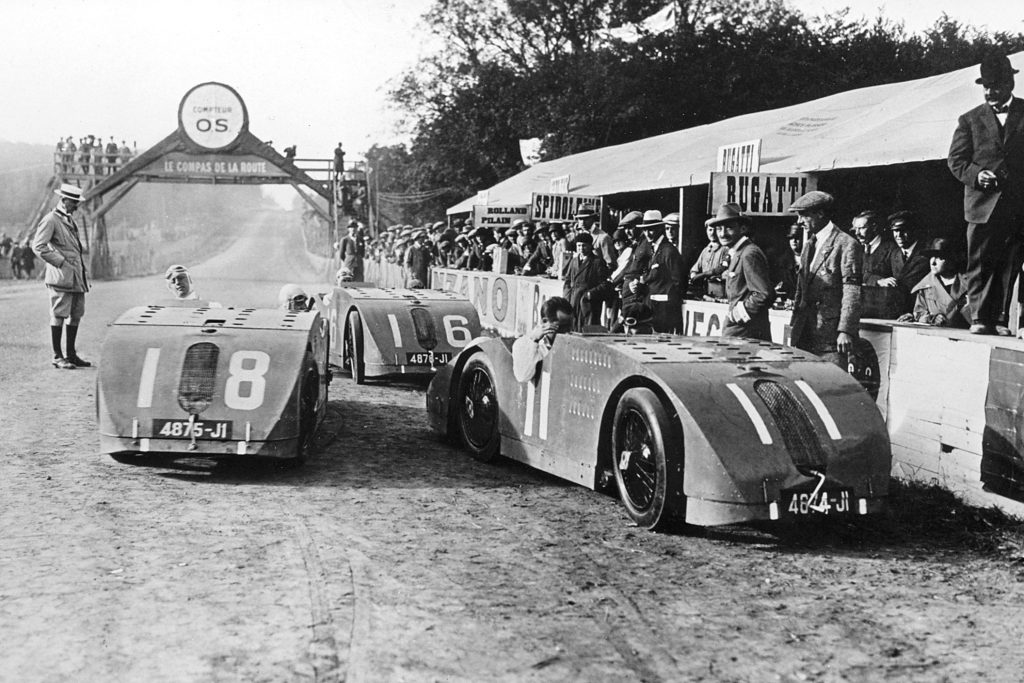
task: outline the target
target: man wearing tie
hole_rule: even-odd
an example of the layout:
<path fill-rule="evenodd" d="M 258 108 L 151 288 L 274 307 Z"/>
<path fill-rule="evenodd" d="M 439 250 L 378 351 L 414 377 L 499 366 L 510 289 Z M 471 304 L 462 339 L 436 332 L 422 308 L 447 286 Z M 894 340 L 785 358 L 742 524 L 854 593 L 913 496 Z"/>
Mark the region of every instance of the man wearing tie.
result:
<path fill-rule="evenodd" d="M 31 249 L 47 264 L 44 283 L 49 291 L 51 310 L 50 322 L 52 347 L 54 354 L 52 365 L 59 369 L 73 369 L 81 367 L 90 367 L 91 363 L 80 358 L 77 353 L 76 346 L 78 327 L 85 310 L 85 295 L 89 287 L 83 247 L 78 228 L 72 216 L 82 200 L 82 190 L 75 185 L 63 184 L 55 192 L 59 195 L 58 206 L 43 218 L 36 230 Z M 61 351 L 61 339 L 66 320 L 66 354 Z"/>
<path fill-rule="evenodd" d="M 1010 335 L 1009 316 L 1013 285 L 1022 265 L 1021 233 L 1024 229 L 1024 102 L 1012 95 L 1015 71 L 1006 55 L 990 54 L 982 61 L 980 78 L 975 81 L 983 86 L 985 102 L 960 116 L 949 151 L 948 165 L 954 176 L 964 184 L 964 213 L 967 224 L 967 289 L 973 318 L 970 333 Z"/>
<path fill-rule="evenodd" d="M 834 199 L 829 193 L 812 191 L 797 199 L 789 209 L 798 215 L 798 225 L 807 231 L 808 237 L 803 248 L 791 326 L 791 345 L 816 354 L 827 356 L 842 367 L 846 367 L 844 355 L 852 351 L 859 329 L 861 297 L 863 249 L 857 240 L 837 228 L 830 218 Z"/>

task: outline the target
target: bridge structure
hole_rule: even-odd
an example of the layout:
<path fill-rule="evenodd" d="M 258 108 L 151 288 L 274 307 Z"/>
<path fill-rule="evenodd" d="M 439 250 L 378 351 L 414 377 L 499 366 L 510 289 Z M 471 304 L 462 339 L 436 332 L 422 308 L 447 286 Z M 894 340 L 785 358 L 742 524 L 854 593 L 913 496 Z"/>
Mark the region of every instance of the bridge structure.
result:
<path fill-rule="evenodd" d="M 32 230 L 56 201 L 53 191 L 61 183 L 71 183 L 84 189 L 79 221 L 83 229 L 93 277 L 105 277 L 111 273 L 111 259 L 107 231 L 106 216 L 135 186 L 143 182 L 239 185 L 288 184 L 294 188 L 315 214 L 329 226 L 327 254 L 338 238 L 339 226 L 353 217 L 365 220 L 366 163 L 359 160 L 347 162 L 333 158 L 296 158 L 292 155 L 283 155 L 249 131 L 249 115 L 244 101 L 232 87 L 219 82 L 208 82 L 193 86 L 179 103 L 177 128 L 150 148 L 135 156 L 98 154 L 86 160 L 69 160 L 66 156 L 56 155 L 54 170 L 32 220 Z"/>

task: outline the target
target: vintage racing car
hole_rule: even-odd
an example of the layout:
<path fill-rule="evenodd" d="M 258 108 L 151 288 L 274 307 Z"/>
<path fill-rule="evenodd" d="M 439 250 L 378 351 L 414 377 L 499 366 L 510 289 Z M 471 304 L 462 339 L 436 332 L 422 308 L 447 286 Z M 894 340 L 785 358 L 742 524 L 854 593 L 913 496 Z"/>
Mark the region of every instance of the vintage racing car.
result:
<path fill-rule="evenodd" d="M 330 344 L 327 322 L 318 313 L 248 308 L 208 308 L 200 302 L 174 304 L 141 306 L 126 311 L 112 325 L 103 347 L 97 382 L 97 417 L 102 452 L 112 454 L 159 452 L 195 455 L 244 455 L 303 460 L 324 418 L 330 377 L 327 359 Z"/>
<path fill-rule="evenodd" d="M 888 493 L 891 453 L 885 424 L 872 399 L 853 378 L 834 365 L 802 351 L 766 342 L 688 337 L 560 334 L 530 382 L 517 382 L 512 372 L 511 339 L 475 339 L 454 361 L 437 372 L 425 399 L 431 428 L 457 439 L 478 459 L 487 461 L 499 454 L 595 490 L 614 480 L 628 515 L 641 527 L 655 528 L 674 517 L 696 525 L 714 525 L 764 519 L 831 517 L 879 512 Z"/>
<path fill-rule="evenodd" d="M 400 374 L 416 374 L 431 373 L 448 362 L 474 338 L 480 335 L 481 327 L 477 311 L 468 300 L 453 293 L 427 289 L 387 289 L 368 286 L 364 283 L 348 283 L 331 291 L 328 304 L 332 335 L 337 341 L 332 350 L 331 362 L 349 371 L 355 382 L 362 385 L 366 378 Z"/>

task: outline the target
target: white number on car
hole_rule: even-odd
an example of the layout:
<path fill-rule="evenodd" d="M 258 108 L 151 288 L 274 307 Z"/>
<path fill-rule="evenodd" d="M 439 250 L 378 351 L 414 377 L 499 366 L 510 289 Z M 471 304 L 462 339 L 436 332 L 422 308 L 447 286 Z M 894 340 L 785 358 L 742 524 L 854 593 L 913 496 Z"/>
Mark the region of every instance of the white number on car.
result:
<path fill-rule="evenodd" d="M 229 376 L 225 387 L 224 402 L 230 408 L 241 410 L 253 410 L 259 407 L 263 402 L 266 385 L 265 375 L 270 365 L 270 355 L 262 351 L 240 350 L 232 354 L 229 364 Z"/>
<path fill-rule="evenodd" d="M 445 315 L 442 320 L 448 342 L 452 347 L 464 347 L 471 341 L 472 335 L 468 327 L 468 319 L 460 315 Z"/>

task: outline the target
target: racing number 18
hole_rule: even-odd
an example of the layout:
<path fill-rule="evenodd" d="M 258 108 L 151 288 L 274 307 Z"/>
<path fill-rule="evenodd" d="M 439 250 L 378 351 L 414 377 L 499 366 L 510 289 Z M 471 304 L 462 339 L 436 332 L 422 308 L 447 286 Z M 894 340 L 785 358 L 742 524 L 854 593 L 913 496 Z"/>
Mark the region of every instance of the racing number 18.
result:
<path fill-rule="evenodd" d="M 266 385 L 265 375 L 270 367 L 270 355 L 262 351 L 248 350 L 240 350 L 233 353 L 229 361 L 229 373 L 224 392 L 224 402 L 227 407 L 238 410 L 253 410 L 261 406 L 264 400 Z M 156 376 L 161 348 L 148 348 L 142 365 L 137 403 L 138 408 L 151 408 Z"/>

